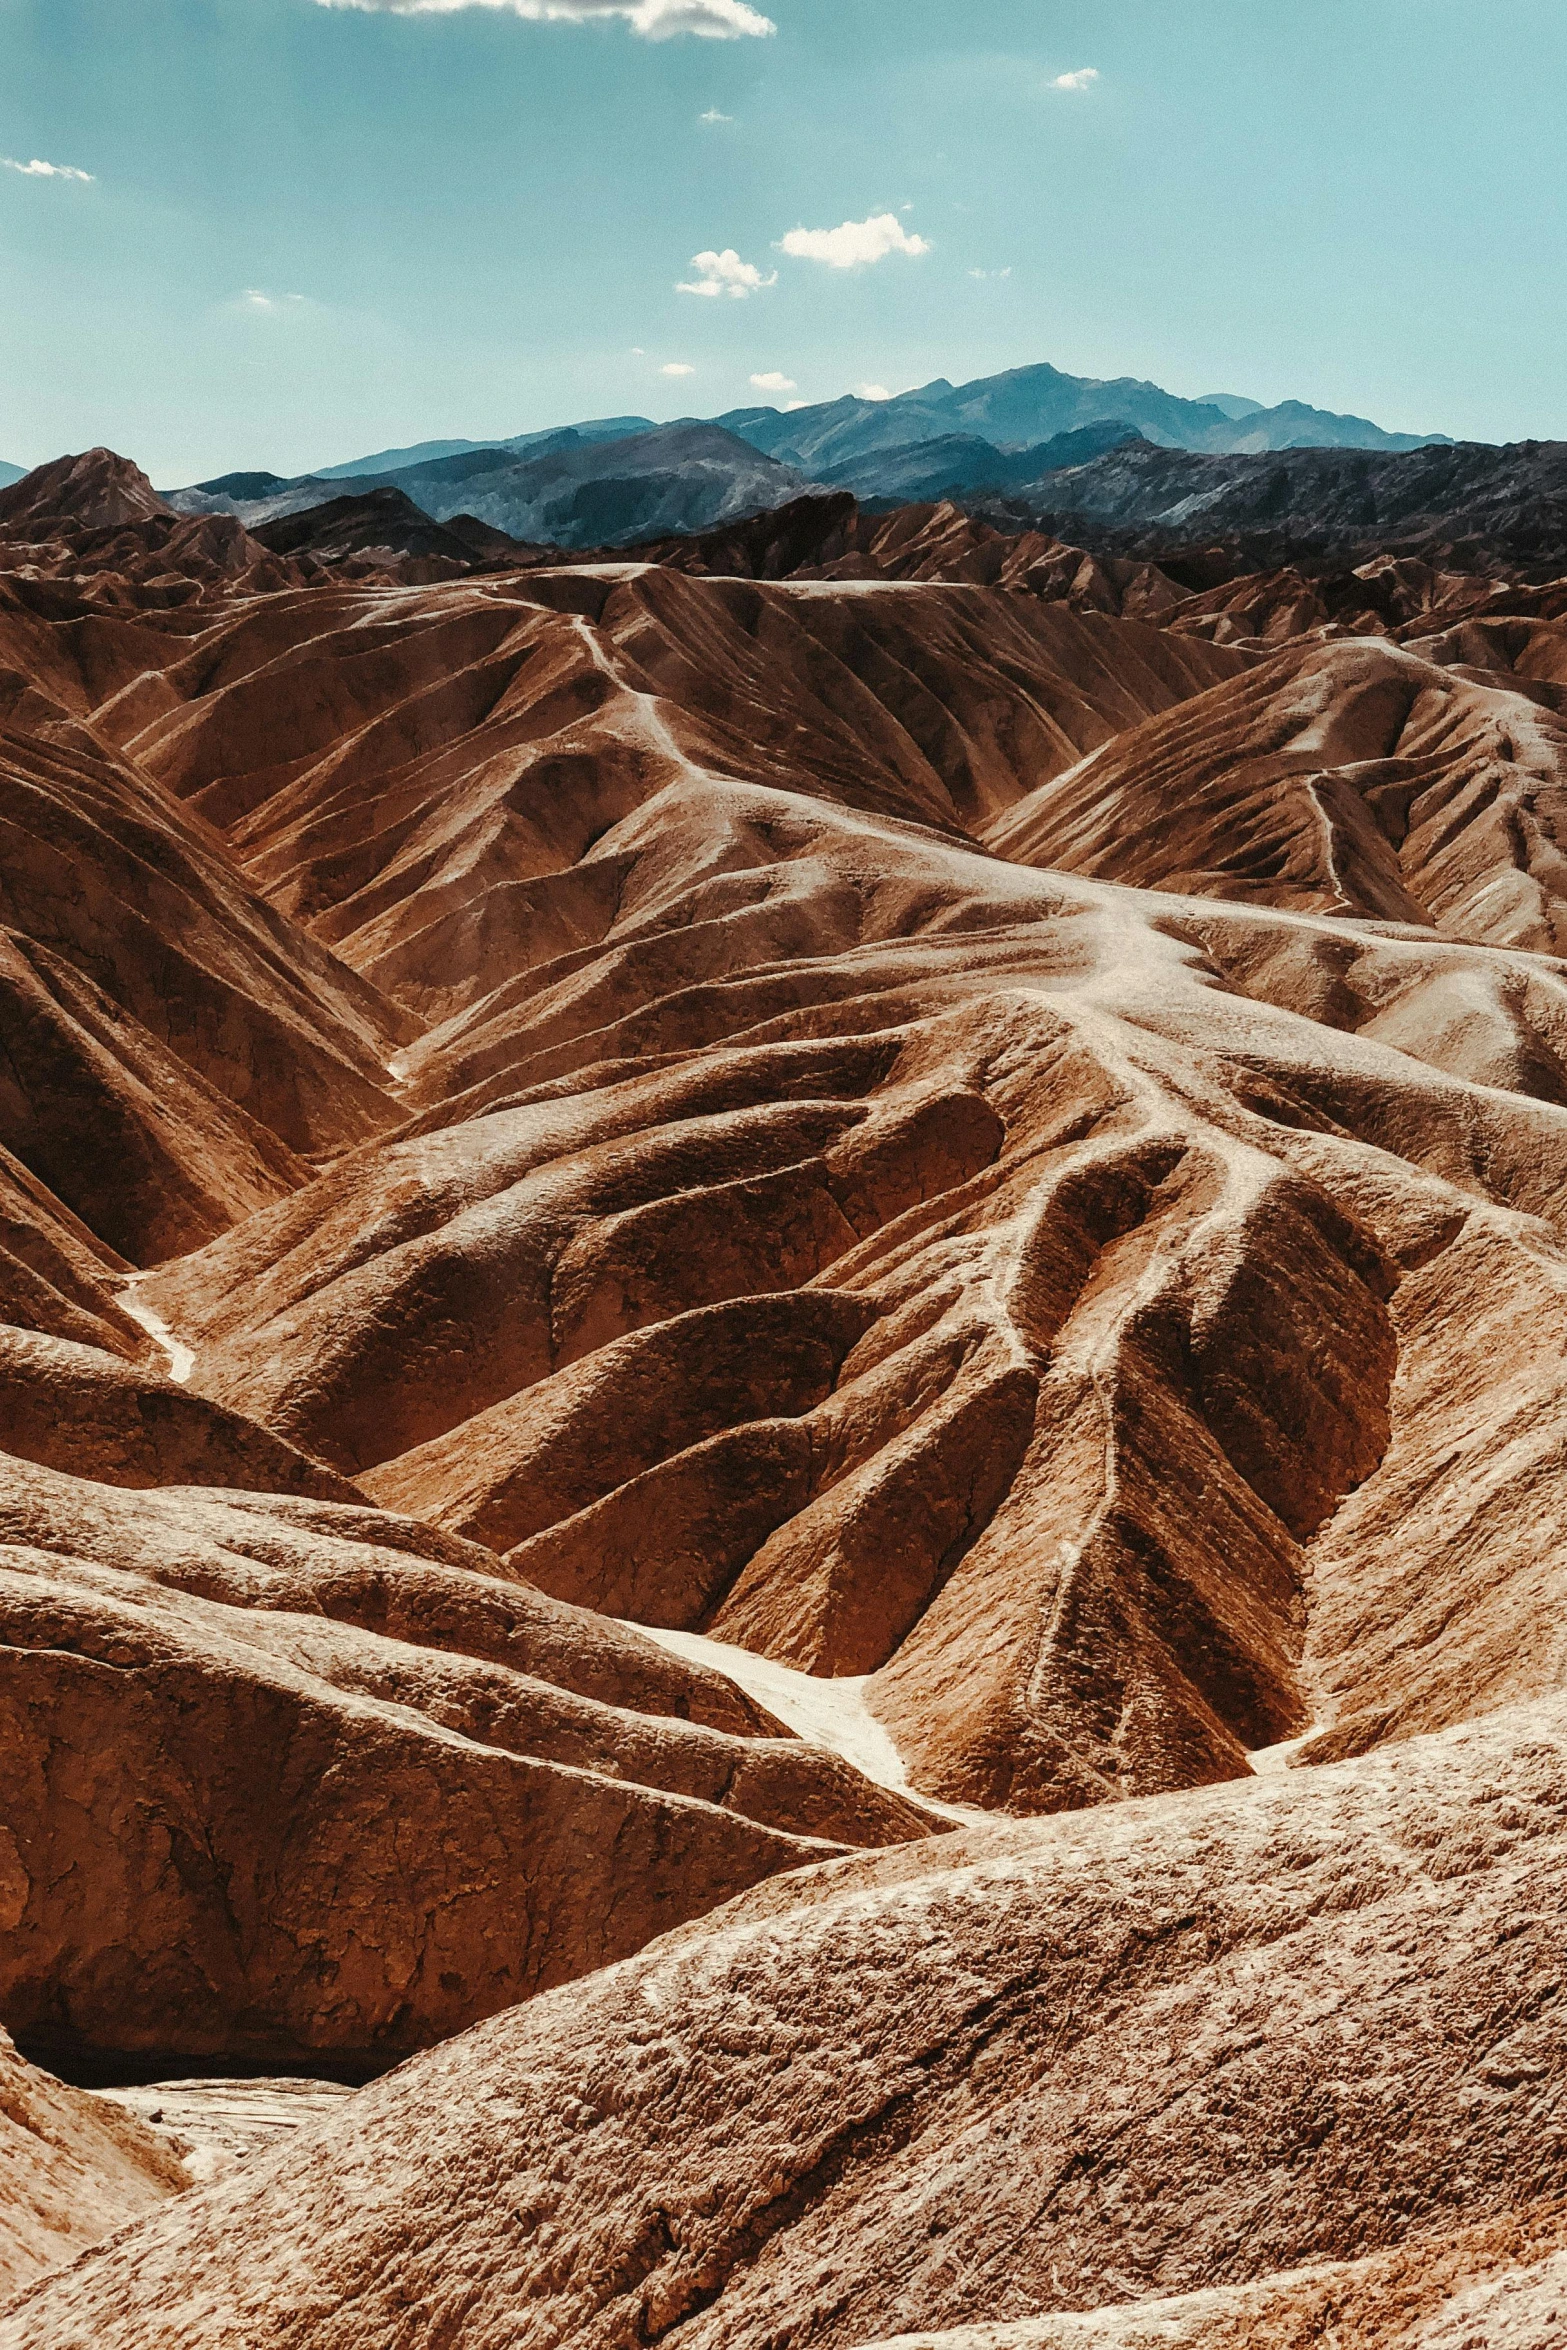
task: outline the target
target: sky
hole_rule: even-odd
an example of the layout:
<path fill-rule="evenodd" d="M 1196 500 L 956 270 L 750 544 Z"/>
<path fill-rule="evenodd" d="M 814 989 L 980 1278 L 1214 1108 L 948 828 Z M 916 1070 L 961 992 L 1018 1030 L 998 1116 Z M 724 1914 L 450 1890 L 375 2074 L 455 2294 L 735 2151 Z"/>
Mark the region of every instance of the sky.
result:
<path fill-rule="evenodd" d="M 1355 411 L 1392 428 L 1496 440 L 1567 434 L 1567 0 L 732 0 L 0 0 L 0 457 L 25 465 L 102 442 L 132 456 L 165 488 L 244 466 L 287 474 L 432 437 L 484 439 L 612 413 L 668 417 L 978 376 L 1043 359 L 1081 375 L 1146 377 L 1188 397 L 1218 390 Z"/>

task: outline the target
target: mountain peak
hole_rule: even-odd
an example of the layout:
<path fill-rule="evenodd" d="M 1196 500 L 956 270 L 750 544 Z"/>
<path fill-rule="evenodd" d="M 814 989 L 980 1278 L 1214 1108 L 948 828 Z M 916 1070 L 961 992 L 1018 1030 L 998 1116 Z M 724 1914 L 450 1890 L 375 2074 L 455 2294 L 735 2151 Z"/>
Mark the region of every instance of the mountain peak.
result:
<path fill-rule="evenodd" d="M 171 512 L 140 468 L 108 448 L 97 447 L 81 453 L 61 457 L 33 470 L 0 494 L 0 521 L 7 523 L 73 524 L 88 528 L 112 527 L 150 520 Z"/>

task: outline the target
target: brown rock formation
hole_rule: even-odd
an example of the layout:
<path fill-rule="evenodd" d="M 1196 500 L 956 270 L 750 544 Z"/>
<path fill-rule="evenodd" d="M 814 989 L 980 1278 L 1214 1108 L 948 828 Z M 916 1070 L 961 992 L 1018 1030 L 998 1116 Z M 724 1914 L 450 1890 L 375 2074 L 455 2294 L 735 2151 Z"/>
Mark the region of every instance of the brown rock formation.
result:
<path fill-rule="evenodd" d="M 62 457 L 36 469 L 0 493 L 0 528 L 12 534 L 27 526 L 42 529 L 63 525 L 96 531 L 151 521 L 170 513 L 144 473 L 131 462 L 102 446 L 80 454 Z"/>
<path fill-rule="evenodd" d="M 363 1498 L 352 1484 L 264 1429 L 157 1372 L 144 1371 L 105 1349 L 0 1324 L 0 1454 L 112 1485 L 136 1488 L 188 1484 L 295 1495 L 316 1500 L 356 1501 Z"/>
<path fill-rule="evenodd" d="M 86 609 L 169 609 L 237 593 L 265 593 L 309 583 L 315 568 L 280 560 L 226 515 L 186 518 L 167 508 L 138 467 L 102 448 L 42 466 L 0 493 L 0 583 L 68 582 Z"/>
<path fill-rule="evenodd" d="M 74 710 L 139 648 L 111 642 L 106 662 L 94 636 L 16 614 L 9 647 L 46 680 L 13 697 L 10 724 L 1 726 L 0 933 L 0 1137 L 109 1246 L 144 1263 L 181 1250 L 284 1194 L 309 1173 L 300 1153 L 336 1148 L 391 1121 L 382 1062 L 410 1026 L 403 1015 L 249 890 L 215 837 L 81 722 Z"/>
<path fill-rule="evenodd" d="M 872 1698 L 930 1794 L 1035 1808 L 1243 1771 L 1245 1751 L 1306 1729 L 1325 1697 L 1306 1655 L 1314 1538 L 1354 1489 L 1357 1521 L 1426 1527 L 1409 1569 L 1433 1598 L 1428 1648 L 1402 1657 L 1406 1686 L 1495 1648 L 1494 1703 L 1551 1683 L 1555 1638 L 1522 1593 L 1541 1570 L 1529 1516 L 1555 1506 L 1541 1448 L 1560 1404 L 1554 1304 L 1562 1197 L 1556 1102 L 1529 1098 L 1528 1067 L 1552 1051 L 1561 981 L 1526 957 L 1045 880 L 893 827 L 751 799 L 749 840 L 783 864 L 790 917 L 827 948 L 730 975 L 702 969 L 699 925 L 681 920 L 631 950 L 569 959 L 563 982 L 498 1017 L 488 1005 L 412 1062 L 420 1088 L 468 1088 L 402 1140 L 358 1152 L 293 1200 L 150 1283 L 147 1293 L 197 1352 L 197 1384 L 363 1480 L 381 1499 L 512 1550 L 514 1565 L 560 1595 L 739 1641 L 817 1673 L 875 1673 Z M 1488 1320 L 1420 1303 L 1473 1292 L 1538 1300 L 1542 1340 L 1507 1390 L 1508 1444 L 1453 1431 L 1441 1397 L 1490 1374 Z M 1475 1612 L 1453 1617 L 1445 1577 L 1469 1578 L 1451 1514 L 1482 1453 L 1497 1484 Z M 1401 1464 L 1431 1447 L 1430 1519 L 1408 1521 Z M 1399 1387 L 1401 1334 L 1420 1330 L 1432 1369 Z M 1311 1017 L 1332 983 L 1367 1031 Z M 1357 1662 L 1336 1668 L 1335 1710 L 1355 1711 Z M 1475 1008 L 1456 1039 L 1446 1009 L 1457 993 Z M 854 946 L 827 946 L 850 899 Z"/>
<path fill-rule="evenodd" d="M 9 1325 L 44 1332 L 144 1363 L 156 1352 L 146 1334 L 115 1297 L 129 1269 L 124 1259 L 95 1236 L 21 1162 L 0 1145 L 0 1314 Z"/>
<path fill-rule="evenodd" d="M 618 872 L 598 841 L 672 785 L 750 781 L 818 796 L 955 830 L 1010 804 L 1039 774 L 1056 772 L 1120 729 L 1237 669 L 1237 655 L 1014 598 L 962 589 L 868 593 L 694 582 L 655 568 L 629 567 L 435 591 L 382 613 L 340 593 L 252 606 L 217 626 L 156 696 L 124 697 L 97 716 L 145 769 L 226 831 L 255 885 L 426 1024 L 555 954 L 598 941 L 615 913 Z"/>
<path fill-rule="evenodd" d="M 23 2062 L 6 2032 L 0 2028 L 0 2300 L 6 2300 L 98 2239 L 187 2187 L 188 2176 L 179 2158 L 143 2123 Z"/>
<path fill-rule="evenodd" d="M 158 2215 L 73 2275 L 37 2288 L 0 2322 L 4 2350 L 152 2350 L 228 2342 L 373 2350 L 416 2331 L 475 2350 L 625 2345 L 679 2335 L 695 2350 L 791 2341 L 805 2350 L 1026 2318 L 1051 2350 L 1050 2312 L 1123 2309 L 1097 2340 L 1143 2345 L 1124 2305 L 1204 2292 L 1238 2316 L 1333 2305 L 1333 2278 L 1266 2280 L 1322 2262 L 1359 2262 L 1363 2306 L 1398 2304 L 1394 2247 L 1433 2238 L 1434 2274 L 1402 2276 L 1404 2310 L 1439 2309 L 1459 2277 L 1513 2264 L 1515 2301 L 1543 2287 L 1530 2270 L 1562 2244 L 1562 1872 L 1567 1745 L 1561 1701 L 1362 1761 L 1050 1822 L 991 1827 L 781 1878 L 591 1982 L 520 2007 L 358 2095 L 335 2127 Z M 1260 2329 L 1185 2333 L 1201 2343 L 1276 2339 Z"/>
<path fill-rule="evenodd" d="M 313 2051 L 372 2070 L 532 1991 L 617 1958 L 770 1872 L 853 1844 L 922 1835 L 931 1821 L 828 1754 L 795 1742 L 723 1679 L 513 1580 L 486 1552 L 365 1508 L 198 1489 L 129 1493 L 9 1460 L 0 1487 L 0 1748 L 7 1756 L 5 1936 L 0 1949 L 0 2009 L 32 2045 L 64 2056 L 151 2051 L 297 2065 Z"/>
<path fill-rule="evenodd" d="M 407 595 L 388 614 L 344 591 L 259 601 L 200 628 L 180 614 L 161 681 L 91 701 L 78 638 L 46 630 L 55 687 L 157 789 L 224 821 L 255 882 L 434 1026 L 395 1058 L 407 1125 L 293 1190 L 139 1292 L 196 1353 L 194 1387 L 402 1507 L 501 1549 L 555 1595 L 748 1645 L 821 1675 L 874 1673 L 873 1701 L 929 1793 L 1030 1808 L 1241 1772 L 1245 1753 L 1320 1719 L 1397 1716 L 1358 1637 L 1323 1680 L 1309 1630 L 1317 1529 L 1396 1507 L 1402 1460 L 1442 1446 L 1440 1395 L 1475 1374 L 1474 1325 L 1433 1316 L 1430 1386 L 1394 1388 L 1403 1319 L 1456 1234 L 1504 1295 L 1537 1261 L 1509 1215 L 1559 1212 L 1551 1164 L 1561 982 L 1536 963 L 1457 943 L 1471 914 L 1525 888 L 1486 784 L 1530 718 L 1550 737 L 1552 624 L 1483 622 L 1448 649 L 1315 643 L 1260 667 L 1154 629 L 976 585 L 757 585 L 623 566 Z M 1429 1654 L 1402 1669 L 1409 1699 L 1465 1665 L 1502 1701 L 1552 1676 L 1522 1584 L 1526 1517 L 1543 1506 L 1525 1449 L 1497 1451 L 1484 1601 L 1462 1628 L 1443 1608 L 1453 1464 L 1437 1475 L 1417 1577 L 1435 1594 Z M 1358 877 L 1359 899 L 1260 867 L 1252 912 L 1223 910 L 1236 765 L 1253 762 L 1260 820 L 1316 851 L 1312 775 L 1331 772 L 1362 831 L 1323 870 Z M 1009 842 L 1075 804 L 1088 847 L 1049 855 L 1209 894 L 1177 904 L 1034 876 L 972 847 L 966 824 Z M 1430 945 L 1267 909 L 1413 910 L 1416 885 L 1441 902 Z M 1553 1350 L 1532 1361 L 1508 1425 L 1543 1431 L 1557 1406 Z M 1427 862 L 1405 873 L 1375 811 L 1398 805 Z M 1197 858 L 1166 819 L 1178 777 Z"/>
<path fill-rule="evenodd" d="M 1069 774 L 1044 784 L 990 826 L 991 845 L 1017 860 L 1152 887 L 1436 927 L 1453 937 L 1556 954 L 1566 937 L 1557 911 L 1567 867 L 1554 825 L 1567 762 L 1567 718 L 1553 684 L 1498 660 L 1486 668 L 1450 657 L 1469 645 L 1427 639 L 1424 651 L 1450 656 L 1445 665 L 1383 642 L 1310 643 L 1137 727 Z"/>
<path fill-rule="evenodd" d="M 1563 2240 L 1556 2117 L 1567 1500 L 1566 603 L 1401 554 L 1344 572 L 1153 571 L 931 508 L 870 518 L 828 499 L 640 560 L 485 570 L 396 591 L 322 570 L 137 586 L 175 522 L 106 509 L 136 485 L 84 463 L 0 514 L 0 1679 L 15 1920 L 0 1942 L 0 2017 L 60 2059 L 374 2069 L 489 2017 L 282 2154 L 151 2223 L 0 2319 L 0 2345 L 373 2344 L 873 2343 L 1027 2323 L 1032 2343 L 1463 2343 L 1465 2325 L 1547 2329 Z M 949 1837 L 919 1800 L 1016 1816 Z"/>

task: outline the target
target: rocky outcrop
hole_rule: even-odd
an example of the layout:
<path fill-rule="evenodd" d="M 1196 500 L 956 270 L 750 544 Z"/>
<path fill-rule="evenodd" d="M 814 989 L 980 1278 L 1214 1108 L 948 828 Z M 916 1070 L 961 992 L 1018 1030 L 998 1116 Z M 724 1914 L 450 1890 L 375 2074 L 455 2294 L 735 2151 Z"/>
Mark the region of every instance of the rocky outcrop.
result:
<path fill-rule="evenodd" d="M 203 515 L 191 520 L 163 502 L 137 466 L 102 447 L 44 465 L 0 490 L 0 577 L 34 592 L 40 581 L 69 583 L 81 604 L 92 610 L 172 610 L 237 593 L 264 593 L 306 584 L 313 575 L 306 567 L 278 559 L 228 515 Z"/>
<path fill-rule="evenodd" d="M 1028 2320 L 1015 2342 L 1070 2343 L 1053 2312 L 1096 2312 L 1090 2343 L 1301 2341 L 1268 2325 L 1282 2313 L 1382 2312 L 1355 2340 L 1403 2341 L 1391 2311 L 1457 2324 L 1422 2341 L 1472 2341 L 1480 2309 L 1549 2304 L 1549 2257 L 1562 2243 L 1562 1838 L 1567 1740 L 1561 1702 L 1367 1759 L 1048 1823 L 993 1826 L 783 1877 L 591 1981 L 520 2007 L 359 2094 L 336 2127 L 173 2208 L 0 2320 L 4 2350 L 45 2350 L 90 2339 L 110 2350 L 177 2350 L 222 2339 L 374 2350 L 411 2326 L 469 2350 L 625 2345 L 679 2334 L 695 2350 L 790 2341 L 811 2350 Z M 1214 2328 L 1154 2333 L 1200 2292 Z M 1320 2273 L 1331 2262 L 1364 2264 L 1349 2282 Z"/>
<path fill-rule="evenodd" d="M 317 1500 L 355 1501 L 363 1498 L 349 1481 L 291 1447 L 263 1427 L 208 1400 L 166 1374 L 167 1365 L 150 1372 L 102 1348 L 0 1324 L 0 1454 L 112 1485 L 132 1488 L 189 1485 L 289 1494 Z"/>
<path fill-rule="evenodd" d="M 178 2155 L 141 2121 L 23 2062 L 8 2034 L 0 2028 L 0 2301 L 7 2300 L 96 2241 L 186 2188 L 190 2177 Z"/>
<path fill-rule="evenodd" d="M 97 447 L 81 454 L 62 457 L 39 467 L 0 491 L 0 530 L 15 535 L 27 528 L 44 537 L 51 527 L 67 525 L 93 531 L 152 521 L 170 513 L 141 469 L 107 448 Z"/>
<path fill-rule="evenodd" d="M 311 2054 L 370 2071 L 537 1990 L 628 1954 L 665 1926 L 710 1909 L 762 1875 L 860 1843 L 924 1835 L 935 1822 L 827 1753 L 797 1742 L 722 1677 L 510 1578 L 489 1553 L 367 1508 L 194 1488 L 132 1493 L 7 1459 L 0 1482 L 0 1741 L 8 1759 L 0 2010 L 30 2045 L 67 2063 L 149 2055 L 171 2071 L 215 2070 L 213 2057 L 308 2070 Z"/>

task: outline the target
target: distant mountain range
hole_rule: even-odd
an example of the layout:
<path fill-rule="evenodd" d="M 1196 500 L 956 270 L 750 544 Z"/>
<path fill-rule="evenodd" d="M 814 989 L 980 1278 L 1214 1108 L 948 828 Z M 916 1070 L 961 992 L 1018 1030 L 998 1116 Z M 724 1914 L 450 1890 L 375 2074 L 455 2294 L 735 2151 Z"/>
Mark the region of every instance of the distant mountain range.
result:
<path fill-rule="evenodd" d="M 231 513 L 253 529 L 342 497 L 347 480 L 356 492 L 380 488 L 399 490 L 437 523 L 466 516 L 525 542 L 575 547 L 623 544 L 672 532 L 703 530 L 739 516 L 784 504 L 812 485 L 806 477 L 715 425 L 691 421 L 597 442 L 569 427 L 545 437 L 532 453 L 492 444 L 380 474 L 312 476 L 288 482 L 270 474 L 239 473 L 165 495 L 180 513 Z"/>
<path fill-rule="evenodd" d="M 399 489 L 437 523 L 468 515 L 515 538 L 572 547 L 623 545 L 670 532 L 706 530 L 819 489 L 851 489 L 862 502 L 887 504 L 985 494 L 1028 495 L 1039 481 L 1134 440 L 1168 450 L 1241 455 L 1300 448 L 1348 448 L 1392 454 L 1447 442 L 1385 431 L 1373 422 L 1288 401 L 1270 408 L 1232 393 L 1192 402 L 1130 377 L 1100 382 L 1038 364 L 955 387 L 944 378 L 888 400 L 844 399 L 787 410 L 759 406 L 661 426 L 639 415 L 602 418 L 490 442 L 432 441 L 352 459 L 295 478 L 241 471 L 164 494 L 183 513 L 230 513 L 254 528 L 341 497 L 344 486 Z"/>
<path fill-rule="evenodd" d="M 954 433 L 978 437 L 1000 451 L 1018 450 L 1088 426 L 1117 423 L 1156 445 L 1216 453 L 1310 446 L 1410 450 L 1443 436 L 1392 434 L 1366 419 L 1322 411 L 1294 401 L 1267 408 L 1228 394 L 1204 401 L 1183 400 L 1148 382 L 1127 378 L 1108 380 L 1081 378 L 1040 363 L 955 387 L 943 378 L 884 402 L 852 397 L 791 411 L 763 408 L 733 410 L 714 420 L 770 455 L 815 472 Z"/>
<path fill-rule="evenodd" d="M 1135 439 L 999 498 L 973 502 L 998 521 L 1021 518 L 1060 538 L 1161 561 L 1190 548 L 1224 549 L 1233 563 L 1254 567 L 1301 560 L 1357 561 L 1369 548 L 1420 554 L 1463 568 L 1497 568 L 1524 579 L 1558 577 L 1567 558 L 1567 442 L 1431 444 L 1411 453 L 1320 449 L 1214 455 L 1160 448 Z"/>
<path fill-rule="evenodd" d="M 29 469 L 17 466 L 0 459 L 0 488 L 5 488 L 24 478 Z"/>
<path fill-rule="evenodd" d="M 386 450 L 337 465 L 317 469 L 315 478 L 335 480 L 372 476 L 380 477 L 427 463 L 484 450 L 498 449 L 519 455 L 544 453 L 551 444 L 608 441 L 628 438 L 657 429 L 652 419 L 632 416 L 594 420 L 522 434 L 496 442 L 461 440 L 434 440 L 399 449 Z"/>

